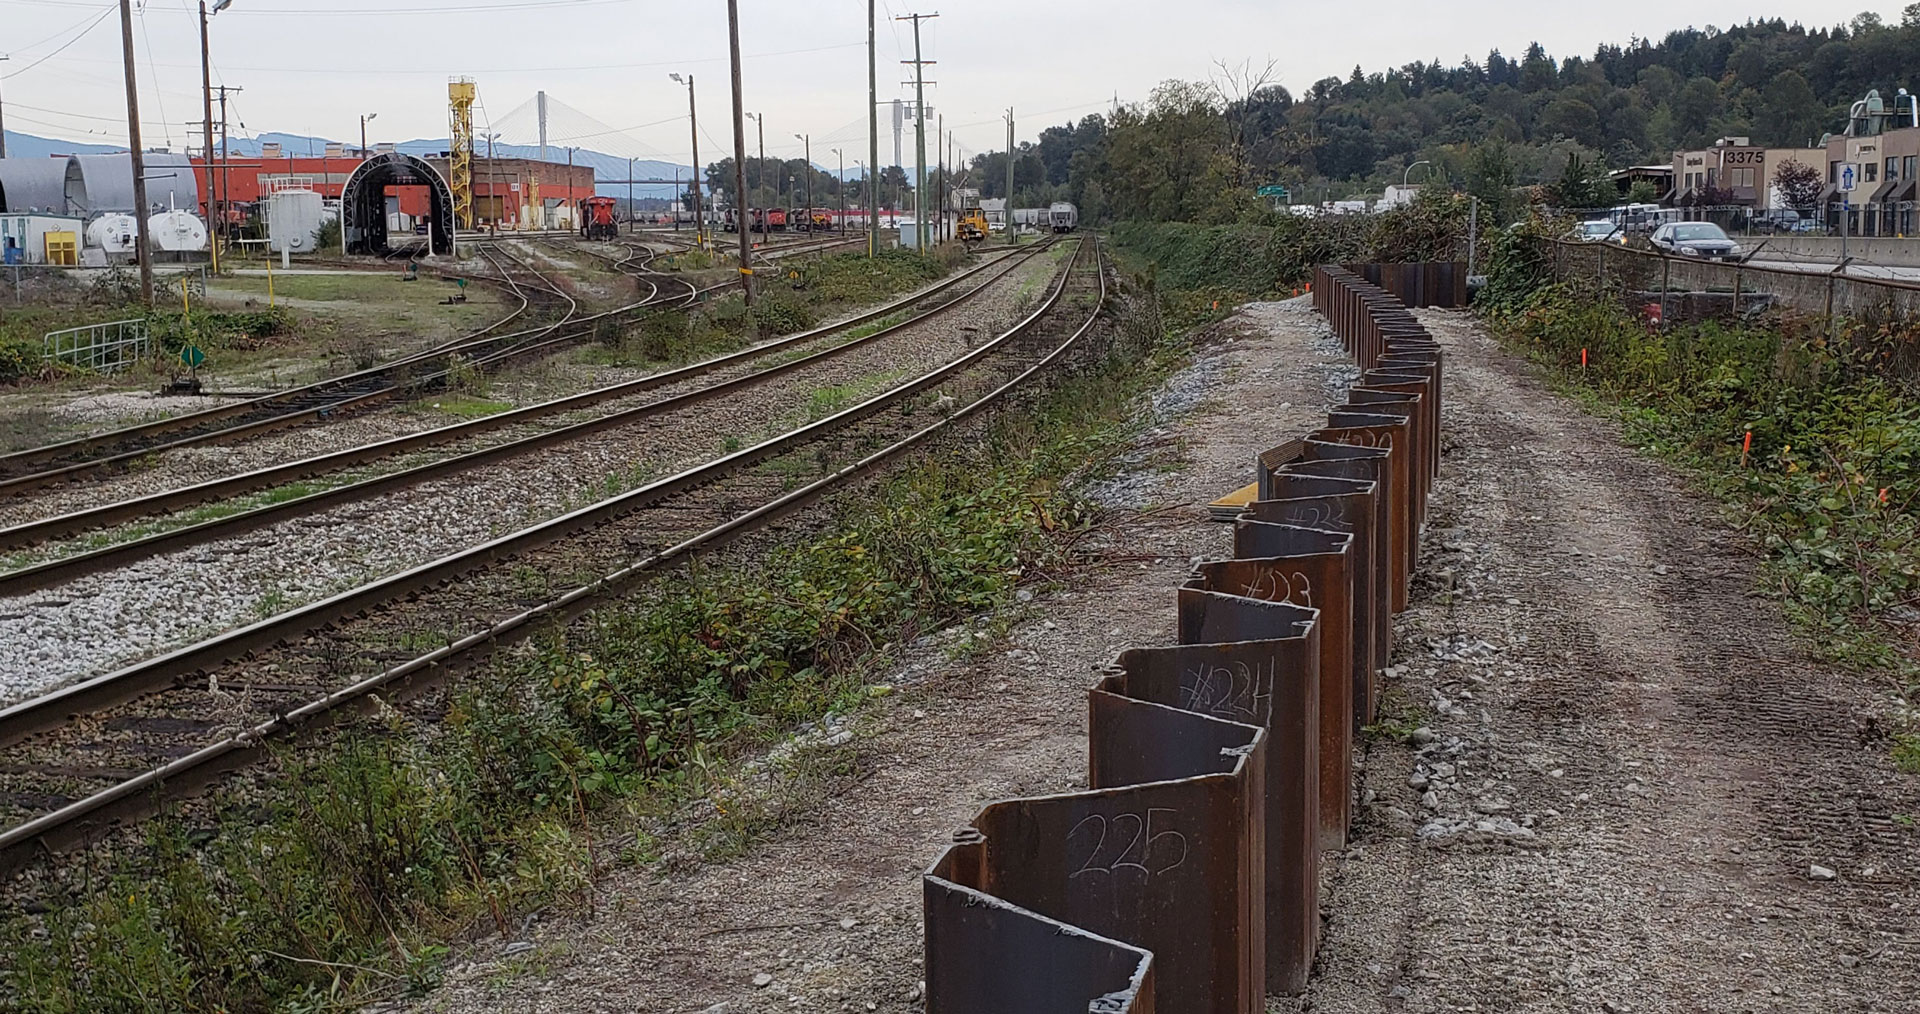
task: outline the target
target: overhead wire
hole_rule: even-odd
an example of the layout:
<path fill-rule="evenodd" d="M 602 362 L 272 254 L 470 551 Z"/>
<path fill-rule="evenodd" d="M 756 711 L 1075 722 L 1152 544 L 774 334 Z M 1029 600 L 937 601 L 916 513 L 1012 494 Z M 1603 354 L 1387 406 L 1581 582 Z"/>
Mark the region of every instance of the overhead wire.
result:
<path fill-rule="evenodd" d="M 85 37 L 118 8 L 110 6 L 103 10 L 76 35 L 56 49 L 19 69 L 0 77 L 0 80 L 9 80 L 29 71 L 54 58 Z"/>

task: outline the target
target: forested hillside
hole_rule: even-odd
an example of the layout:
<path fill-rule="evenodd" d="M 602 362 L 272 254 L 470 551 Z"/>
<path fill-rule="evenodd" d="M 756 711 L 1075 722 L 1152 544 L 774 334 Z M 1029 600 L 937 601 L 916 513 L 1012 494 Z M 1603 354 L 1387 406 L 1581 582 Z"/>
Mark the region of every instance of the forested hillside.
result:
<path fill-rule="evenodd" d="M 1222 222 L 1244 219 L 1253 186 L 1285 182 L 1302 201 L 1378 191 L 1418 159 L 1430 160 L 1441 177 L 1492 195 L 1507 185 L 1560 179 L 1573 156 L 1592 166 L 1668 162 L 1675 148 L 1705 146 L 1724 135 L 1744 135 L 1761 145 L 1802 146 L 1843 127 L 1847 105 L 1872 89 L 1920 88 L 1920 2 L 1896 26 L 1864 13 L 1845 25 L 1817 29 L 1775 20 L 1671 32 L 1662 40 L 1638 39 L 1601 46 L 1593 55 L 1556 58 L 1534 43 L 1515 58 L 1498 51 L 1450 66 L 1438 61 L 1318 81 L 1298 97 L 1273 82 L 1274 69 L 1218 67 L 1208 80 L 1164 83 L 1146 101 L 1049 129 L 1019 152 L 1014 166 L 1017 204 L 1072 199 L 1093 217 Z M 990 198 L 1005 190 L 1005 155 L 976 157 L 975 175 Z"/>

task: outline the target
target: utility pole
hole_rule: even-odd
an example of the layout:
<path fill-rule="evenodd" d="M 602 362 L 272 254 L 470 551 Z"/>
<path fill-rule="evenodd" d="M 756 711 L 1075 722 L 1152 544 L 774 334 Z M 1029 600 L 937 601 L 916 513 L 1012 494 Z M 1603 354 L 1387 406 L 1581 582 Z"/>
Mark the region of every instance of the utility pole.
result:
<path fill-rule="evenodd" d="M 869 215 L 868 252 L 870 258 L 876 255 L 879 226 L 879 206 L 874 180 L 874 174 L 878 164 L 879 149 L 877 109 L 877 59 L 875 25 L 875 12 L 876 0 L 869 0 L 869 98 L 870 156 L 867 173 Z"/>
<path fill-rule="evenodd" d="M 629 194 L 629 234 L 633 235 L 636 231 L 637 213 L 634 196 L 634 159 L 630 156 L 627 160 L 629 169 L 627 182 Z M 491 138 L 489 156 L 491 160 Z"/>
<path fill-rule="evenodd" d="M 895 19 L 913 21 L 915 58 L 902 63 L 912 63 L 915 69 L 916 171 L 915 203 L 916 247 L 924 251 L 927 244 L 928 234 L 925 218 L 926 148 L 924 89 L 924 68 L 930 61 L 922 60 L 921 21 L 939 17 L 938 13 L 927 15 L 915 13 Z"/>
<path fill-rule="evenodd" d="M 205 195 L 208 223 L 211 229 L 209 234 L 211 269 L 217 275 L 220 271 L 220 236 L 214 220 L 215 197 L 213 151 L 212 89 L 210 78 L 209 14 L 206 0 L 201 0 L 199 7 L 199 20 L 202 62 L 203 106 L 203 160 L 206 166 L 207 188 Z M 0 130 L 0 157 L 4 157 L 4 133 Z M 220 0 L 222 6 L 232 0 Z"/>
<path fill-rule="evenodd" d="M 129 130 L 131 171 L 133 185 L 142 299 L 144 305 L 151 307 L 153 303 L 153 281 L 148 219 L 151 212 L 148 203 L 140 125 L 131 5 L 131 0 L 120 0 L 124 71 Z"/>
<path fill-rule="evenodd" d="M 1004 197 L 1006 226 L 1010 245 L 1017 243 L 1017 233 L 1015 228 L 1013 195 L 1014 179 L 1014 149 L 1015 127 L 1014 108 L 1010 106 L 1006 114 L 1007 128 L 1006 189 Z"/>
<path fill-rule="evenodd" d="M 935 147 L 939 186 L 934 239 L 936 243 L 944 241 L 945 235 L 949 187 L 948 173 L 949 169 L 945 151 L 944 113 L 938 115 L 935 137 Z"/>
<path fill-rule="evenodd" d="M 756 188 L 764 185 L 765 165 L 764 132 L 764 113 L 755 114 L 758 143 L 758 160 L 756 166 L 754 184 Z M 770 221 L 767 210 L 763 208 L 761 218 L 761 230 L 764 242 L 770 238 Z M 776 178 L 776 197 L 778 182 Z"/>
<path fill-rule="evenodd" d="M 704 247 L 704 221 L 701 203 L 701 172 L 698 148 L 697 107 L 695 99 L 694 75 L 690 73 L 683 79 L 680 74 L 674 73 L 669 75 L 675 82 L 684 82 L 688 87 L 693 165 L 691 184 L 693 192 L 693 206 L 696 230 L 696 247 Z"/>
<path fill-rule="evenodd" d="M 242 88 L 221 85 L 216 90 L 220 108 L 220 185 L 219 189 L 220 201 L 220 227 L 223 231 L 228 224 L 229 208 L 231 201 L 231 187 L 227 98 L 230 93 L 240 92 Z M 211 176 L 212 166 L 210 161 L 209 170 Z"/>
<path fill-rule="evenodd" d="M 811 199 L 811 179 L 814 169 L 810 153 L 810 134 L 794 134 L 795 138 L 803 140 L 804 147 L 805 169 L 804 191 L 806 203 L 805 215 L 806 231 L 810 233 L 814 231 L 813 214 L 813 203 Z"/>
<path fill-rule="evenodd" d="M 753 301 L 750 231 L 751 227 L 746 179 L 744 119 L 737 0 L 728 0 L 728 14 L 729 18 L 736 189 L 735 207 L 738 238 L 739 268 L 744 301 L 750 307 Z"/>

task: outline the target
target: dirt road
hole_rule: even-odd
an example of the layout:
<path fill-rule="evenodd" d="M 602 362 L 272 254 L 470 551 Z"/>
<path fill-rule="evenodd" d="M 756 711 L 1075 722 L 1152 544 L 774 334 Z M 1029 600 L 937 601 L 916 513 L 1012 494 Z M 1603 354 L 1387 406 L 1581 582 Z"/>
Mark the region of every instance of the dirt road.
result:
<path fill-rule="evenodd" d="M 1893 771 L 1883 730 L 1891 691 L 1805 662 L 1772 603 L 1757 597 L 1747 547 L 1668 472 L 1623 450 L 1610 430 L 1556 397 L 1456 315 L 1434 315 L 1434 328 L 1449 350 L 1448 454 L 1434 501 L 1422 586 L 1399 628 L 1389 707 L 1402 721 L 1366 747 L 1359 825 L 1351 848 L 1326 865 L 1326 931 L 1314 990 L 1274 1010 L 1377 1011 L 1913 1011 L 1920 1008 L 1920 891 L 1916 887 L 1920 779 Z M 600 918 L 584 926 L 543 926 L 506 953 L 496 941 L 472 952 L 420 1011 L 916 1011 L 920 1009 L 919 874 L 984 801 L 1085 785 L 1085 695 L 1094 668 L 1128 645 L 1171 641 L 1174 587 L 1195 557 L 1225 554 L 1226 527 L 1206 522 L 1200 503 L 1250 480 L 1252 454 L 1318 424 L 1348 369 L 1301 301 L 1244 308 L 1210 352 L 1158 399 L 1168 421 L 1148 438 L 1138 472 L 1102 486 L 1102 498 L 1141 510 L 1181 503 L 1115 531 L 1116 563 L 1028 604 L 1008 640 L 972 647 L 955 631 L 915 648 L 892 679 L 901 690 L 840 728 L 814 733 L 840 779 L 801 807 L 784 833 L 736 858 L 675 873 L 621 873 L 602 885 Z"/>

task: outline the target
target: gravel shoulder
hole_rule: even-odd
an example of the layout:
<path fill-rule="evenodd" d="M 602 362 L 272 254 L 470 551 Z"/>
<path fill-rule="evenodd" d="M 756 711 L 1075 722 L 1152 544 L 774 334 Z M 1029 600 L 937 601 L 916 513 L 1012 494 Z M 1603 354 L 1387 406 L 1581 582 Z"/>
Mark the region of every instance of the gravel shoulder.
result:
<path fill-rule="evenodd" d="M 1446 449 L 1415 604 L 1398 622 L 1387 709 L 1406 736 L 1374 735 L 1363 748 L 1363 804 L 1352 844 L 1323 869 L 1327 930 L 1312 992 L 1272 1004 L 1273 1011 L 1787 1011 L 1909 1012 L 1920 989 L 1920 892 L 1916 886 L 1920 780 L 1892 769 L 1883 717 L 1896 704 L 1889 688 L 1808 661 L 1773 603 L 1755 594 L 1754 560 L 1742 539 L 1672 471 L 1626 451 L 1612 427 L 1557 397 L 1460 314 L 1428 316 L 1449 357 Z M 1110 535 L 1114 562 L 1024 605 L 1008 638 L 984 646 L 953 630 L 909 650 L 889 680 L 899 689 L 821 741 L 853 753 L 852 776 L 804 806 L 781 834 L 735 860 L 616 872 L 600 883 L 598 916 L 587 923 L 533 923 L 521 940 L 473 944 L 418 1011 L 909 1011 L 921 1009 L 920 873 L 985 801 L 1085 785 L 1085 694 L 1096 667 L 1127 645 L 1171 640 L 1173 589 L 1195 556 L 1224 554 L 1228 530 L 1204 520 L 1203 502 L 1248 481 L 1253 453 L 1318 423 L 1346 365 L 1299 300 L 1244 307 L 1156 402 L 1162 414 L 1140 445 L 1134 471 L 1101 484 L 1098 497 L 1142 512 Z"/>

